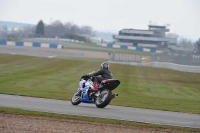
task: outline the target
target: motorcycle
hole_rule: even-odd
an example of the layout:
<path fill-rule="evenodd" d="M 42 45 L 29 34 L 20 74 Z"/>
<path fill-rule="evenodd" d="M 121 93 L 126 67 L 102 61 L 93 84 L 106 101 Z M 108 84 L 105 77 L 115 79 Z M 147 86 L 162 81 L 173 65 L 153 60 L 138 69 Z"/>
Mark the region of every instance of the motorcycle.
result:
<path fill-rule="evenodd" d="M 95 87 L 93 86 L 92 77 L 89 77 L 85 75 L 83 76 L 82 76 L 79 83 L 79 87 L 75 93 L 73 95 L 71 99 L 72 106 L 73 105 L 77 105 L 81 103 L 95 103 L 96 107 L 101 108 L 103 108 L 107 106 L 114 97 L 115 99 L 118 95 L 117 93 L 113 94 L 112 95 L 112 90 L 113 90 L 118 87 L 118 86 L 120 83 L 120 81 L 115 79 L 108 79 L 104 80 L 100 83 L 98 88 L 97 91 L 91 91 L 91 88 Z"/>

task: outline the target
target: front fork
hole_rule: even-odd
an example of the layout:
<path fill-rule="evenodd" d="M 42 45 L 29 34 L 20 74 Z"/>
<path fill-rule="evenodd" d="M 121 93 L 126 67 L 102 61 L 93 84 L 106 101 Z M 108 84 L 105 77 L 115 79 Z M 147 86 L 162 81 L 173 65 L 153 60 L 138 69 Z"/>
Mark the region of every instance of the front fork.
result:
<path fill-rule="evenodd" d="M 90 90 L 86 90 L 80 87 L 81 88 L 78 88 L 77 92 L 78 90 L 77 94 L 82 98 L 84 97 L 87 92 L 87 91 L 91 91 Z M 91 92 L 89 92 L 89 93 L 90 93 Z"/>

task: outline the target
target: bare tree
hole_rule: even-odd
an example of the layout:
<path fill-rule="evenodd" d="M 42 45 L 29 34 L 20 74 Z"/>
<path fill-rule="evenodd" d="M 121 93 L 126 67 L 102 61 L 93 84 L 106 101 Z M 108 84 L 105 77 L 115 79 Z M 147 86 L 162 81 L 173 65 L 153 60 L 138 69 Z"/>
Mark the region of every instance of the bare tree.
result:
<path fill-rule="evenodd" d="M 61 21 L 57 20 L 58 21 L 55 21 L 51 24 L 53 32 L 54 32 L 55 36 L 57 36 L 62 37 L 65 33 L 64 26 Z"/>
<path fill-rule="evenodd" d="M 167 36 L 165 37 L 172 38 L 178 38 L 179 36 L 175 33 L 169 33 L 165 35 Z"/>
<path fill-rule="evenodd" d="M 192 48 L 190 49 L 194 48 L 194 45 L 191 40 L 190 40 L 186 38 L 182 37 L 183 38 L 180 38 L 178 42 L 178 46 L 180 46 L 184 48 Z"/>
<path fill-rule="evenodd" d="M 81 40 L 86 40 L 84 39 L 87 35 L 87 37 L 94 36 L 95 36 L 95 34 L 92 28 L 92 27 L 86 25 L 82 26 L 78 26 L 78 25 L 72 22 L 67 22 L 63 24 L 61 21 L 57 20 L 53 22 L 49 25 L 45 25 L 45 37 L 55 37 L 57 36 L 63 38 L 63 37 L 65 38 L 74 39 L 72 38 L 76 39 L 74 38 Z"/>

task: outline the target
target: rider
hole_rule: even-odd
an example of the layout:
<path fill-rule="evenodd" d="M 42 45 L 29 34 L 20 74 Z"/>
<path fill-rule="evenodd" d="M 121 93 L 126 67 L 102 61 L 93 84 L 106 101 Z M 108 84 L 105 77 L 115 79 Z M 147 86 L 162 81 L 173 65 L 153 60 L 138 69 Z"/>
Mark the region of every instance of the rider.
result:
<path fill-rule="evenodd" d="M 92 80 L 94 85 L 94 89 L 93 87 L 92 91 L 96 91 L 98 88 L 98 82 L 100 84 L 102 80 L 109 79 L 113 79 L 113 76 L 110 70 L 109 69 L 109 64 L 105 62 L 101 64 L 101 69 L 98 71 L 94 73 L 87 74 L 88 77 L 92 77 L 93 76 Z M 98 75 L 101 75 L 101 77 L 98 77 Z"/>

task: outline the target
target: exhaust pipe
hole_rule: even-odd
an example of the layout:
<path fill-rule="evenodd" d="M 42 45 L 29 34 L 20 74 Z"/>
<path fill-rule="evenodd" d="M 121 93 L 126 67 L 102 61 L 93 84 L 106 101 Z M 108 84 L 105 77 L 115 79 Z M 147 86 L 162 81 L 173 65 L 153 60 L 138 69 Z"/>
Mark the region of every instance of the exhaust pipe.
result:
<path fill-rule="evenodd" d="M 116 93 L 112 95 L 112 99 L 118 97 L 118 94 Z"/>

